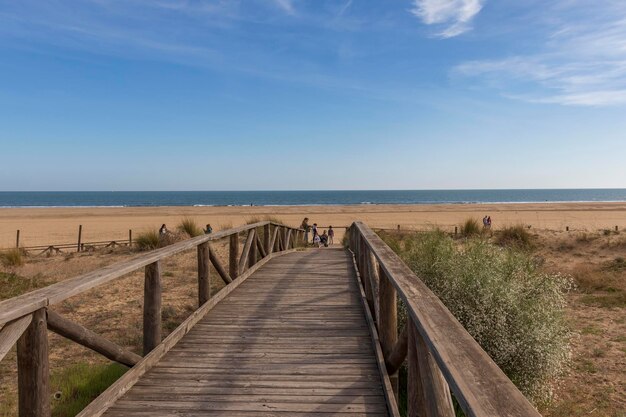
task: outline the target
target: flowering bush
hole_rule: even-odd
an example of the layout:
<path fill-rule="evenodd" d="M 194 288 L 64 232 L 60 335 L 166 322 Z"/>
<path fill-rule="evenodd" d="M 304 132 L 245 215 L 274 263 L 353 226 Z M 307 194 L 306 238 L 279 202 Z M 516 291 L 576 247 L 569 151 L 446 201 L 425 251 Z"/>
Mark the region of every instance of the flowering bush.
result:
<path fill-rule="evenodd" d="M 514 248 L 501 248 L 479 238 L 471 239 L 459 244 L 444 234 L 436 231 L 431 233 L 400 236 L 386 235 L 382 236 L 407 264 L 441 300 L 474 338 L 526 396 L 536 402 L 550 399 L 552 386 L 564 369 L 569 355 L 569 331 L 564 319 L 565 295 L 572 285 L 570 277 L 543 272 L 528 253 Z"/>

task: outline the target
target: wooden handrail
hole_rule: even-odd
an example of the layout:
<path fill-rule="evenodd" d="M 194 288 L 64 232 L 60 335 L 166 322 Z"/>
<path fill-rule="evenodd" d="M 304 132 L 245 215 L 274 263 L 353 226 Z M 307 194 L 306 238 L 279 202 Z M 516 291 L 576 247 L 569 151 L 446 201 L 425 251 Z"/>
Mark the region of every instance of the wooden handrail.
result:
<path fill-rule="evenodd" d="M 68 298 L 103 284 L 165 258 L 196 247 L 203 243 L 220 239 L 269 224 L 282 227 L 291 227 L 265 221 L 193 238 L 180 242 L 137 256 L 130 260 L 114 264 L 28 293 L 0 302 L 0 325 L 32 313 L 41 308 L 56 304 Z"/>
<path fill-rule="evenodd" d="M 372 254 L 378 264 L 381 282 L 385 288 L 384 280 L 388 280 L 406 306 L 408 315 L 409 337 L 409 371 L 414 370 L 409 377 L 409 415 L 449 416 L 451 412 L 447 384 L 468 417 L 488 417 L 499 416 L 540 417 L 539 413 L 489 356 L 463 327 L 441 301 L 371 229 L 361 222 L 355 222 L 349 229 L 349 245 L 357 260 L 362 260 Z M 389 329 L 380 329 L 385 321 L 376 316 L 379 334 L 384 334 Z M 382 316 L 386 308 L 381 305 L 376 308 Z M 366 262 L 357 262 L 358 268 L 365 268 Z M 424 387 L 424 376 L 430 378 Z M 382 349 L 391 354 L 395 349 Z M 419 376 L 414 373 L 419 369 Z"/>
<path fill-rule="evenodd" d="M 293 230 L 298 230 L 281 224 L 265 221 L 193 238 L 142 254 L 130 260 L 122 262 L 7 300 L 0 302 L 0 361 L 15 343 L 17 343 L 18 369 L 18 390 L 20 415 L 50 416 L 50 408 L 48 379 L 49 373 L 47 328 L 122 364 L 133 367 L 133 371 L 126 374 L 138 375 L 144 371 L 148 358 L 161 355 L 171 347 L 171 341 L 184 335 L 197 320 L 269 259 L 290 252 L 289 246 L 295 247 L 296 242 L 283 248 L 281 253 L 269 253 L 257 237 L 257 228 L 263 227 L 265 244 L 269 246 L 269 235 L 272 224 L 275 229 L 274 236 L 284 234 L 290 237 Z M 145 266 L 143 326 L 144 359 L 84 327 L 68 320 L 47 309 L 52 305 L 134 271 Z M 199 308 L 162 343 L 162 327 L 161 260 L 165 258 L 197 247 L 198 267 L 198 294 Z M 229 237 L 229 275 L 208 242 Z M 213 264 L 227 286 L 212 298 L 209 263 Z M 239 260 L 239 234 L 248 230 L 248 238 Z M 84 411 L 81 415 L 94 415 Z"/>

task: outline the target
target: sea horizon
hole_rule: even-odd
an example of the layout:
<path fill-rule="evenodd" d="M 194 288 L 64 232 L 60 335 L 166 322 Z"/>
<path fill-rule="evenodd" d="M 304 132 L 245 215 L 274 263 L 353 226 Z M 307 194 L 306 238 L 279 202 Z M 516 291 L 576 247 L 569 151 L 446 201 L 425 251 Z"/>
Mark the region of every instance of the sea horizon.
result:
<path fill-rule="evenodd" d="M 584 188 L 582 189 L 487 189 L 409 190 L 322 190 L 260 191 L 0 191 L 0 208 L 35 208 L 74 207 L 78 208 L 115 207 L 155 207 L 194 206 L 198 207 L 251 206 L 300 206 L 333 205 L 385 205 L 400 204 L 415 205 L 438 204 L 547 203 L 597 203 L 626 202 L 626 188 Z"/>

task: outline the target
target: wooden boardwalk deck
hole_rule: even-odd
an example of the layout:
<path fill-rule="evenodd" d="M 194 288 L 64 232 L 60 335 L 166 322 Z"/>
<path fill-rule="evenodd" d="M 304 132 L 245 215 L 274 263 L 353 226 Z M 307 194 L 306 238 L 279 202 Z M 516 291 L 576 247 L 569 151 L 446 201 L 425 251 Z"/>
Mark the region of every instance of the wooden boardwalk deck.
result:
<path fill-rule="evenodd" d="M 103 415 L 108 416 L 240 416 L 244 417 L 299 416 L 389 416 L 382 380 L 351 256 L 342 249 L 325 249 L 291 253 L 271 260 L 251 276 L 206 315 L 152 368 Z"/>

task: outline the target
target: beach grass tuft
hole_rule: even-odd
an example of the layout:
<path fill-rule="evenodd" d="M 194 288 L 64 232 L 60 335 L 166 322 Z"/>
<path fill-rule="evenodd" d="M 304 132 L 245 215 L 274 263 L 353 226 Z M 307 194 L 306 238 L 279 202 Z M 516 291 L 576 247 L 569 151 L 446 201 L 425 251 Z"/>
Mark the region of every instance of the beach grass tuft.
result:
<path fill-rule="evenodd" d="M 189 236 L 190 237 L 194 237 L 202 235 L 204 233 L 201 227 L 200 228 L 193 219 L 189 217 L 184 217 L 181 221 L 177 227 L 178 231 Z"/>
<path fill-rule="evenodd" d="M 267 221 L 278 224 L 285 225 L 285 223 L 280 219 L 274 216 L 267 215 L 262 217 L 256 216 L 246 219 L 246 224 L 248 225 L 261 222 Z"/>
<path fill-rule="evenodd" d="M 480 225 L 478 220 L 474 218 L 469 218 L 464 221 L 461 227 L 461 235 L 465 237 L 470 237 L 479 235 L 482 233 L 482 229 Z"/>
<path fill-rule="evenodd" d="M 9 267 L 16 267 L 24 265 L 24 256 L 22 250 L 18 248 L 14 248 L 1 252 L 0 253 L 0 260 L 4 266 Z"/>
<path fill-rule="evenodd" d="M 518 224 L 519 225 L 508 226 L 497 232 L 496 243 L 502 246 L 512 246 L 529 249 L 533 247 L 532 236 L 524 225 Z"/>
<path fill-rule="evenodd" d="M 161 246 L 161 242 L 158 231 L 154 230 L 150 230 L 138 234 L 133 243 L 138 250 L 143 251 L 151 250 L 159 248 Z"/>

